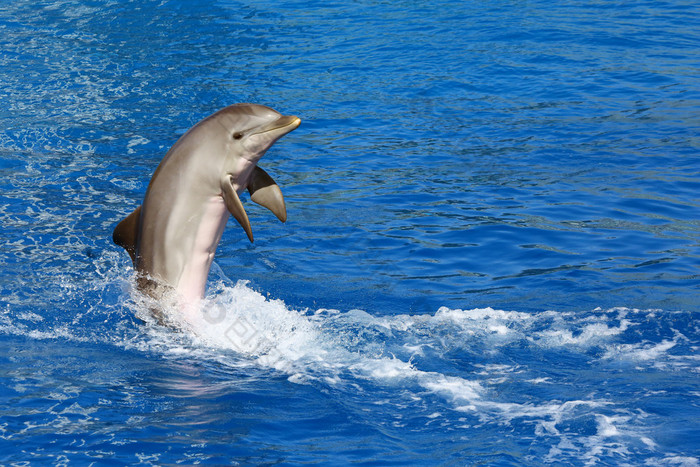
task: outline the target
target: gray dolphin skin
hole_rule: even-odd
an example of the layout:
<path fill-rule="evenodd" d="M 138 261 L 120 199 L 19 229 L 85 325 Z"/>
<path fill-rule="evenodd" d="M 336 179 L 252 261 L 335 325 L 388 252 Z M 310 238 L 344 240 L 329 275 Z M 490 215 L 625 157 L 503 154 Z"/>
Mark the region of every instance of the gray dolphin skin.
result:
<path fill-rule="evenodd" d="M 252 201 L 270 209 L 282 222 L 286 222 L 286 209 L 281 190 L 271 177 L 256 164 L 276 140 L 300 126 L 300 119 L 295 116 L 285 116 L 266 106 L 254 104 L 237 104 L 225 108 L 202 120 L 184 134 L 167 153 L 157 168 L 149 184 L 143 203 L 117 225 L 113 233 L 114 242 L 128 250 L 138 275 L 138 288 L 157 300 L 166 292 L 175 290 L 178 303 L 189 305 L 196 302 L 204 296 L 206 282 L 214 255 L 230 213 L 243 228 L 252 243 L 253 237 L 250 223 L 238 195 L 248 188 Z"/>

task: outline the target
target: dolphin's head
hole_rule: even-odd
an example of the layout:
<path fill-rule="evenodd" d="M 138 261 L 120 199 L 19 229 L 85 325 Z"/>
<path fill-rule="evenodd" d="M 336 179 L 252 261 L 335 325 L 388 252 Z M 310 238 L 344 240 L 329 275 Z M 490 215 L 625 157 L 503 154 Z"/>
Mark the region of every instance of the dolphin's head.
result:
<path fill-rule="evenodd" d="M 228 210 L 241 225 L 252 242 L 253 238 L 249 221 L 238 195 L 247 188 L 250 193 L 252 201 L 269 209 L 283 222 L 286 220 L 286 208 L 281 190 L 270 176 L 257 166 L 258 161 L 277 140 L 298 127 L 301 120 L 295 116 L 285 116 L 266 106 L 254 104 L 236 104 L 223 109 L 204 120 L 197 125 L 198 142 L 224 150 L 225 156 L 221 167 L 220 180 L 221 195 Z"/>
<path fill-rule="evenodd" d="M 283 116 L 278 112 L 266 106 L 255 104 L 236 104 L 223 109 L 212 116 L 219 124 L 225 127 L 227 136 L 230 140 L 228 144 L 229 151 L 255 164 L 277 140 L 298 127 L 301 120 L 295 116 Z"/>

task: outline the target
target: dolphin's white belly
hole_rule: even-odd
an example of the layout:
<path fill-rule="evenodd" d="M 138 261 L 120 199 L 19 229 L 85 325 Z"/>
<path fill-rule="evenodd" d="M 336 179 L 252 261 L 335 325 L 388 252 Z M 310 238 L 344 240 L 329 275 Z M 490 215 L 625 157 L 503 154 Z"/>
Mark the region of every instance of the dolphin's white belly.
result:
<path fill-rule="evenodd" d="M 202 209 L 200 221 L 188 251 L 183 252 L 185 259 L 181 273 L 176 285 L 176 289 L 181 299 L 188 303 L 193 303 L 203 297 L 210 267 L 229 216 L 222 196 L 213 196 L 207 200 Z"/>

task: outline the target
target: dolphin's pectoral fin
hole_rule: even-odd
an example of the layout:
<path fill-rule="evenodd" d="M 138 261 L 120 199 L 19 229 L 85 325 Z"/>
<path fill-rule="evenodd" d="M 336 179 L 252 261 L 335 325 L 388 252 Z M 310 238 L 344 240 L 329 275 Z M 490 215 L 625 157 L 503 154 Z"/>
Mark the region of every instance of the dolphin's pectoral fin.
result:
<path fill-rule="evenodd" d="M 268 209 L 275 214 L 281 222 L 285 222 L 287 218 L 285 203 L 282 193 L 279 187 L 272 178 L 262 169 L 256 166 L 254 170 L 250 181 L 248 187 L 252 201 Z"/>
<path fill-rule="evenodd" d="M 241 201 L 231 181 L 231 177 L 226 177 L 222 182 L 221 186 L 223 194 L 223 198 L 227 209 L 244 229 L 250 241 L 253 242 L 253 236 L 249 220 Z"/>
<path fill-rule="evenodd" d="M 139 229 L 141 209 L 141 205 L 130 214 L 117 225 L 113 232 L 113 239 L 114 243 L 125 248 L 135 265 L 136 243 Z"/>

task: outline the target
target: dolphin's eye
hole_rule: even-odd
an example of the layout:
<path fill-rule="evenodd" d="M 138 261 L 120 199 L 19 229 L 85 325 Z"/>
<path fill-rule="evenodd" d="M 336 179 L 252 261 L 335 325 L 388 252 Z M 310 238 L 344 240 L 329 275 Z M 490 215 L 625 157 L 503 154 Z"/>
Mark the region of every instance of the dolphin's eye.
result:
<path fill-rule="evenodd" d="M 233 139 L 238 140 L 242 139 L 243 137 L 243 133 L 241 132 L 237 132 L 233 134 Z"/>

